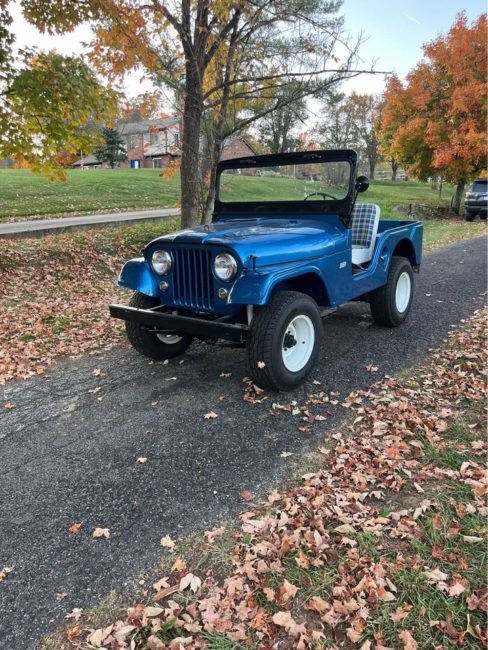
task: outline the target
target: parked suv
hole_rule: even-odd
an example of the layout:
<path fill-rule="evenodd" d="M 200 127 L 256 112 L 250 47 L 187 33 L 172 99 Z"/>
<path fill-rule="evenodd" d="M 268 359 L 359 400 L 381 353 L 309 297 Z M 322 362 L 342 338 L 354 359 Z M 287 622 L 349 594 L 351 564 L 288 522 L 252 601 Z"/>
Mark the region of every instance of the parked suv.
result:
<path fill-rule="evenodd" d="M 488 193 L 487 178 L 480 178 L 473 181 L 473 184 L 466 194 L 465 199 L 465 221 L 472 222 L 477 214 L 479 214 L 480 219 L 487 220 L 488 202 Z"/>

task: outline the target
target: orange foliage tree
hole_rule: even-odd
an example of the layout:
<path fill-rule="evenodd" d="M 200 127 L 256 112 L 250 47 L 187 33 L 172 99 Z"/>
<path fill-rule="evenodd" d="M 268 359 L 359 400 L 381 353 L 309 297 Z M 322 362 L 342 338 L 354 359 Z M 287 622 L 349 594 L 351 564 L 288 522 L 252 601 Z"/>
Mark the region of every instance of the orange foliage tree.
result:
<path fill-rule="evenodd" d="M 487 105 L 486 96 L 487 72 L 487 17 L 484 13 L 469 25 L 465 13 L 461 13 L 446 36 L 440 36 L 423 47 L 424 59 L 408 74 L 405 85 L 396 77 L 391 77 L 387 85 L 380 123 L 383 151 L 403 164 L 409 173 L 422 179 L 440 173 L 447 181 L 457 184 L 452 209 L 458 214 L 466 182 L 486 167 L 486 154 Z"/>

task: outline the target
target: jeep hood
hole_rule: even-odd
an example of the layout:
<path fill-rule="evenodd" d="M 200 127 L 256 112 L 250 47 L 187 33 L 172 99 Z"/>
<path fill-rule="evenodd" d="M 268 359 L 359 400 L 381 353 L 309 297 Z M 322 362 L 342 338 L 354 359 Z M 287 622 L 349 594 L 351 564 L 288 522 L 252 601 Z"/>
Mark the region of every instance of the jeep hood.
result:
<path fill-rule="evenodd" d="M 247 268 L 254 258 L 256 267 L 282 263 L 290 261 L 296 262 L 334 253 L 344 250 L 346 246 L 347 236 L 338 217 L 328 215 L 328 217 L 291 219 L 287 218 L 260 218 L 228 220 L 164 235 L 147 245 L 152 248 L 155 244 L 174 243 L 180 245 L 197 245 L 220 246 L 234 250 Z"/>

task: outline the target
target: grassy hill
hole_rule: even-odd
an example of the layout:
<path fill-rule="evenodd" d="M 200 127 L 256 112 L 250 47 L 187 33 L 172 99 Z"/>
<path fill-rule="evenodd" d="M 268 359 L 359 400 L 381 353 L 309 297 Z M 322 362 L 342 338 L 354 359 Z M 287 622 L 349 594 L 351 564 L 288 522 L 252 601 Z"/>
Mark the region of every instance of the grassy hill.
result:
<path fill-rule="evenodd" d="M 87 170 L 69 170 L 67 182 L 52 182 L 44 177 L 25 170 L 0 170 L 0 221 L 37 217 L 48 218 L 95 213 L 125 211 L 136 209 L 145 209 L 175 207 L 179 197 L 179 175 L 170 180 L 163 180 L 160 176 L 160 170 L 154 169 L 91 169 Z"/>

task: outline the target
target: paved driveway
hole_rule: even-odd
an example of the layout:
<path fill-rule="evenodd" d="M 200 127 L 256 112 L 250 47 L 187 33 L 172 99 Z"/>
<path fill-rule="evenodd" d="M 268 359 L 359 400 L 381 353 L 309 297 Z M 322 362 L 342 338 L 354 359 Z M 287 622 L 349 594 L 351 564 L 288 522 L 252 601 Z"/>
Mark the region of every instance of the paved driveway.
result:
<path fill-rule="evenodd" d="M 162 552 L 158 541 L 164 534 L 173 537 L 213 525 L 220 518 L 243 508 L 238 492 L 247 488 L 258 495 L 286 475 L 288 461 L 279 456 L 284 450 L 298 454 L 316 444 L 342 413 L 340 405 L 308 433 L 298 432 L 299 420 L 285 413 L 269 416 L 272 401 L 302 400 L 311 384 L 288 396 L 272 396 L 260 406 L 243 402 L 242 379 L 246 372 L 245 351 L 195 344 L 181 362 L 174 360 L 166 365 L 149 363 L 130 349 L 60 365 L 39 377 L 5 386 L 1 400 L 15 404 L 15 409 L 0 412 L 0 564 L 16 568 L 0 585 L 0 648 L 24 650 L 35 647 L 40 638 L 74 607 L 88 607 L 110 589 L 132 588 L 140 575 L 154 566 Z M 365 367 L 370 364 L 380 367 L 377 374 L 392 374 L 425 357 L 459 321 L 484 304 L 486 288 L 486 239 L 480 237 L 427 254 L 418 280 L 416 298 L 411 318 L 399 329 L 382 329 L 372 322 L 367 304 L 349 304 L 324 321 L 325 341 L 321 362 L 314 375 L 325 391 L 338 391 L 342 397 L 376 379 Z M 92 540 L 94 527 L 109 527 L 110 539 Z M 83 522 L 79 535 L 71 535 L 67 528 L 74 522 Z M 220 417 L 208 421 L 202 416 L 211 409 Z M 98 367 L 108 375 L 99 379 L 92 373 Z M 135 462 L 141 456 L 148 458 L 145 464 Z M 56 593 L 68 594 L 58 603 Z"/>

